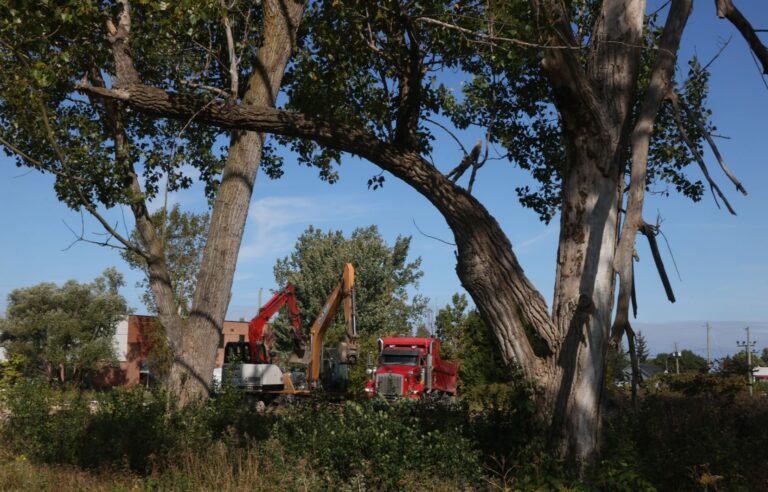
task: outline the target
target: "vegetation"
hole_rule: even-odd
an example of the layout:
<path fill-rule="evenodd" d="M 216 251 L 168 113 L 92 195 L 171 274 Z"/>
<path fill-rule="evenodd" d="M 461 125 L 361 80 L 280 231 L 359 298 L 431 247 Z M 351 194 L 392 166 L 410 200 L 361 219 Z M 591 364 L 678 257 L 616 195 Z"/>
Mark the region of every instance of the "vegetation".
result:
<path fill-rule="evenodd" d="M 343 1 L 301 2 L 270 0 L 255 3 L 110 1 L 20 2 L 2 6 L 0 55 L 5 69 L 0 76 L 0 128 L 3 146 L 22 165 L 55 175 L 55 192 L 68 206 L 94 214 L 111 236 L 143 258 L 160 317 L 175 357 L 172 379 L 183 403 L 206 394 L 220 325 L 226 311 L 247 209 L 259 163 L 273 176 L 281 175 L 281 163 L 265 146 L 265 133 L 272 133 L 329 181 L 339 178 L 334 164 L 346 153 L 364 157 L 383 170 L 368 181 L 373 189 L 381 186 L 389 172 L 437 207 L 455 236 L 458 275 L 496 341 L 504 361 L 538 383 L 540 413 L 553 430 L 550 449 L 584 464 L 597 458 L 607 348 L 633 332 L 629 322 L 636 238 L 640 232 L 653 243 L 659 228 L 644 221 L 644 192 L 655 183 L 665 183 L 696 201 L 707 187 L 686 169 L 696 162 L 712 191 L 733 211 L 701 159 L 701 147 L 712 127 L 706 105 L 708 70 L 692 59 L 684 77 L 675 77 L 678 48 L 692 8 L 692 0 L 673 0 L 647 17 L 644 3 L 615 0 L 564 2 Z M 552 307 L 529 281 L 504 230 L 472 192 L 491 145 L 499 147 L 510 162 L 530 172 L 536 184 L 515 189 L 521 203 L 547 222 L 558 216 L 560 231 Z M 147 200 L 158 192 L 161 176 L 171 189 L 189 185 L 188 168 L 197 170 L 214 202 L 209 233 L 188 321 L 179 315 L 160 235 L 147 210 Z M 717 0 L 716 12 L 739 28 L 763 68 L 768 70 L 768 50 L 730 0 Z M 453 162 L 433 162 L 436 138 L 472 127 L 486 135 L 474 148 L 459 141 Z M 98 207 L 129 207 L 142 239 L 139 245 L 120 235 Z M 471 76 L 459 97 L 451 93 L 446 80 L 457 71 Z M 225 158 L 214 150 L 218 129 L 226 128 L 231 143 Z M 287 95 L 283 108 L 275 109 L 280 88 Z M 725 171 L 739 192 L 747 192 L 731 172 Z"/>
<path fill-rule="evenodd" d="M 62 383 L 78 384 L 103 368 L 105 364 L 115 359 L 113 339 L 117 323 L 128 313 L 127 302 L 117 290 L 124 285 L 123 276 L 111 267 L 91 283 L 82 284 L 72 280 L 65 283 L 60 287 L 52 283 L 42 283 L 31 287 L 15 289 L 8 296 L 7 318 L 1 321 L 0 330 L 5 340 L 2 344 L 11 360 L 23 365 L 23 373 L 27 376 L 45 375 L 48 379 L 56 379 Z"/>
<path fill-rule="evenodd" d="M 634 407 L 627 393 L 619 391 L 606 402 L 604 458 L 581 476 L 573 475 L 561 460 L 545 451 L 544 430 L 533 423 L 536 408 L 527 385 L 515 382 L 504 395 L 488 392 L 482 409 L 474 409 L 461 401 L 453 405 L 412 402 L 350 401 L 340 404 L 319 400 L 295 402 L 264 413 L 252 409 L 238 392 L 229 391 L 212 400 L 179 407 L 163 392 L 147 392 L 139 388 L 94 393 L 57 389 L 42 381 L 20 380 L 0 394 L 5 416 L 0 423 L 0 482 L 5 490 L 210 490 L 241 490 L 245 487 L 273 490 L 299 489 L 306 490 L 620 490 L 760 490 L 768 477 L 761 458 L 768 435 L 764 422 L 768 415 L 765 398 L 748 398 L 743 380 L 736 382 L 718 375 L 664 375 L 659 386 L 642 394 Z"/>
<path fill-rule="evenodd" d="M 411 297 L 407 289 L 415 287 L 423 274 L 420 269 L 421 258 L 408 261 L 410 238 L 399 236 L 391 247 L 383 240 L 376 225 L 363 228 L 357 228 L 346 239 L 341 231 L 331 231 L 325 232 L 310 226 L 299 236 L 290 255 L 277 261 L 274 267 L 276 285 L 283 286 L 290 282 L 296 287 L 297 298 L 305 327 L 309 327 L 320 312 L 334 286 L 339 281 L 344 263 L 352 263 L 355 268 L 355 293 L 358 332 L 365 336 L 410 333 L 412 327 L 425 311 L 428 300 L 418 294 Z"/>
<path fill-rule="evenodd" d="M 182 211 L 179 204 L 175 204 L 169 211 L 164 207 L 159 209 L 150 216 L 152 223 L 158 226 L 166 264 L 179 314 L 188 318 L 192 303 L 208 230 L 210 218 L 207 213 L 197 214 Z M 152 314 L 159 313 L 149 279 L 146 261 L 133 250 L 123 250 L 121 255 L 131 268 L 144 272 L 147 276 L 135 285 L 144 291 L 141 298 L 143 303 Z M 142 244 L 142 235 L 136 229 L 131 235 L 131 241 L 136 244 Z"/>

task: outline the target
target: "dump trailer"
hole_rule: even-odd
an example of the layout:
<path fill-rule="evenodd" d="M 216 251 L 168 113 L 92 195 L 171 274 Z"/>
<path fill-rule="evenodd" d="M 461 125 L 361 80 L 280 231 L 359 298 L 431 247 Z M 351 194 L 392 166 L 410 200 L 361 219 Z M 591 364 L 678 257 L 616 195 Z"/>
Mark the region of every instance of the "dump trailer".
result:
<path fill-rule="evenodd" d="M 439 339 L 419 337 L 392 337 L 379 339 L 379 365 L 375 369 L 369 368 L 371 379 L 366 383 L 365 393 L 371 397 L 378 395 L 391 399 L 400 398 L 420 399 L 430 396 L 454 397 L 457 393 L 458 373 L 458 363 L 441 359 Z"/>

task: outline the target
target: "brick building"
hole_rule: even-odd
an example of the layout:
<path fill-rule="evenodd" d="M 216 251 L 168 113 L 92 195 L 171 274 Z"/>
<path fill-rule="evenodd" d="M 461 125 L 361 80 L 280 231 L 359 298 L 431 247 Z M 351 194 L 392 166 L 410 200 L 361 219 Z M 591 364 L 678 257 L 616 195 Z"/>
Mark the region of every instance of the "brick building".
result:
<path fill-rule="evenodd" d="M 109 368 L 93 383 L 98 386 L 149 384 L 152 378 L 151 372 L 146 362 L 151 347 L 147 335 L 152 328 L 155 320 L 155 316 L 139 315 L 128 315 L 125 319 L 119 322 L 114 337 L 115 350 L 119 364 Z M 223 347 L 229 341 L 247 341 L 248 323 L 244 321 L 224 321 L 223 334 L 220 341 L 216 359 L 216 368 L 221 367 L 223 363 L 224 351 Z"/>

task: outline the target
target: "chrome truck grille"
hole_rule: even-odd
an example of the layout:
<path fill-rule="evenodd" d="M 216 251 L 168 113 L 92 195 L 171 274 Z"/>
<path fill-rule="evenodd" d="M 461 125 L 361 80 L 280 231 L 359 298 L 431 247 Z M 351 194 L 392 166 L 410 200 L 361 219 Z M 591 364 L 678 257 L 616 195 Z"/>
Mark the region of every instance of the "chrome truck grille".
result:
<path fill-rule="evenodd" d="M 391 397 L 402 396 L 403 392 L 403 379 L 402 375 L 389 373 L 385 374 L 377 374 L 376 383 L 377 392 L 382 395 Z"/>

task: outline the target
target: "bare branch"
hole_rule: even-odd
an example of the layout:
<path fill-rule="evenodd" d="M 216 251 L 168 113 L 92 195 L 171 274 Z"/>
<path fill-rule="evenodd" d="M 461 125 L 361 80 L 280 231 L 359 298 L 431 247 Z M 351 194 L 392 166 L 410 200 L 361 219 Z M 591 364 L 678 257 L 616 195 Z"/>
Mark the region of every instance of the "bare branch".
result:
<path fill-rule="evenodd" d="M 673 303 L 674 297 L 663 269 L 654 236 L 642 218 L 642 214 L 647 176 L 648 155 L 651 137 L 660 104 L 669 92 L 672 84 L 677 52 L 682 34 L 692 7 L 692 0 L 673 0 L 660 40 L 660 49 L 651 74 L 650 83 L 639 111 L 639 115 L 630 139 L 632 148 L 631 173 L 625 217 L 614 259 L 614 269 L 619 275 L 619 292 L 616 315 L 613 327 L 614 336 L 620 338 L 629 325 L 629 307 L 633 281 L 633 271 L 632 264 L 637 232 L 642 232 L 648 236 L 657 266 L 667 289 L 668 296 Z"/>
<path fill-rule="evenodd" d="M 418 17 L 414 20 L 418 21 L 456 31 L 469 36 L 493 43 L 501 42 L 511 44 L 525 48 L 536 49 L 554 49 L 577 50 L 581 49 L 581 46 L 575 45 L 562 45 L 540 44 L 525 41 L 518 39 L 492 35 L 476 31 L 428 17 Z"/>
<path fill-rule="evenodd" d="M 668 96 L 673 106 L 675 119 L 677 124 L 678 130 L 681 137 L 693 155 L 699 166 L 705 178 L 709 184 L 716 204 L 719 209 L 719 204 L 716 196 L 720 196 L 729 212 L 734 216 L 736 213 L 723 193 L 716 183 L 709 174 L 706 164 L 697 148 L 689 138 L 682 122 L 680 105 L 678 95 L 672 90 Z"/>
<path fill-rule="evenodd" d="M 667 296 L 668 300 L 673 303 L 676 301 L 668 276 L 661 257 L 656 239 L 656 235 L 658 234 L 658 227 L 644 222 L 638 231 L 647 237 L 654 261 Z"/>
<path fill-rule="evenodd" d="M 228 92 L 219 88 L 198 83 L 193 81 L 185 80 L 180 81 L 181 84 L 192 88 L 196 88 L 208 91 L 213 93 L 225 99 L 231 97 L 231 94 Z"/>
<path fill-rule="evenodd" d="M 702 68 L 703 71 L 708 69 L 720 56 L 728 46 L 732 40 L 732 36 L 731 35 L 721 46 L 718 51 Z"/>
<path fill-rule="evenodd" d="M 466 149 L 461 142 L 457 136 L 449 129 L 444 125 L 436 121 L 429 118 L 425 118 L 425 122 L 426 121 L 435 125 L 443 130 L 455 141 L 462 151 L 464 155 L 467 155 L 468 153 Z"/>
<path fill-rule="evenodd" d="M 226 13 L 223 18 L 223 23 L 225 31 L 229 59 L 230 87 L 231 97 L 237 98 L 239 89 L 239 79 L 238 70 L 239 60 L 235 51 L 235 45 L 233 32 L 229 15 L 229 11 L 234 4 L 228 6 L 224 0 L 222 0 L 221 5 L 226 9 Z"/>
<path fill-rule="evenodd" d="M 69 231 L 75 236 L 75 240 L 66 247 L 61 250 L 66 252 L 79 242 L 83 242 L 99 246 L 113 248 L 122 251 L 127 251 L 128 248 L 110 243 L 109 241 L 113 236 L 107 234 L 107 239 L 103 241 L 96 241 L 85 238 L 83 214 L 80 210 L 81 220 L 81 230 L 79 234 L 74 231 L 63 219 L 62 222 Z"/>
<path fill-rule="evenodd" d="M 747 192 L 742 184 L 730 170 L 724 161 L 714 140 L 703 124 L 700 117 L 696 115 L 676 97 L 673 100 L 673 105 L 676 99 L 680 107 L 684 109 L 689 116 L 691 120 L 693 120 L 706 139 L 722 170 L 735 186 L 737 190 L 746 196 Z"/>
<path fill-rule="evenodd" d="M 456 246 L 456 244 L 439 238 L 434 236 L 429 235 L 423 232 L 419 227 L 415 221 L 412 217 L 412 221 L 414 225 L 418 232 L 424 236 L 438 241 L 451 246 Z"/>
<path fill-rule="evenodd" d="M 478 161 L 479 156 L 482 148 L 482 140 L 478 138 L 478 141 L 468 154 L 466 154 L 458 166 L 445 175 L 454 183 L 456 183 L 466 171 L 469 167 L 475 165 Z"/>
<path fill-rule="evenodd" d="M 764 74 L 768 74 L 768 50 L 757 35 L 755 30 L 749 22 L 737 8 L 733 4 L 732 0 L 715 0 L 715 3 L 718 17 L 727 19 L 737 28 L 749 45 L 751 50 L 761 63 Z"/>

